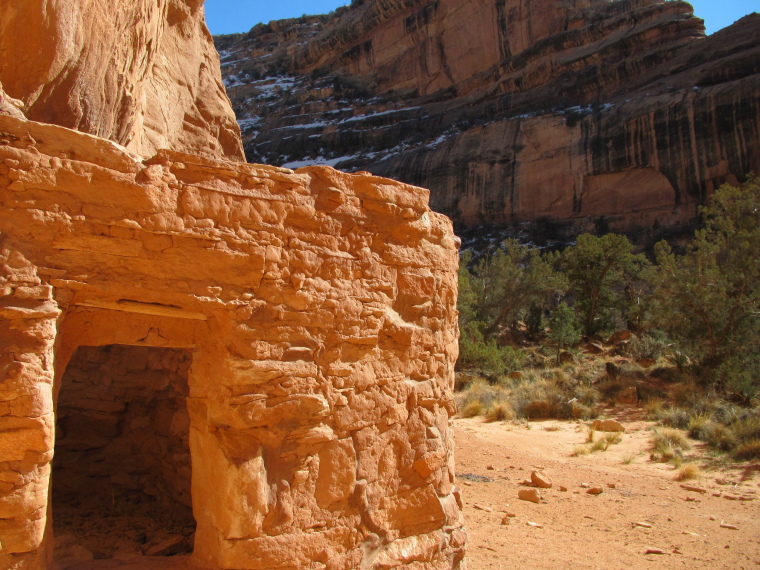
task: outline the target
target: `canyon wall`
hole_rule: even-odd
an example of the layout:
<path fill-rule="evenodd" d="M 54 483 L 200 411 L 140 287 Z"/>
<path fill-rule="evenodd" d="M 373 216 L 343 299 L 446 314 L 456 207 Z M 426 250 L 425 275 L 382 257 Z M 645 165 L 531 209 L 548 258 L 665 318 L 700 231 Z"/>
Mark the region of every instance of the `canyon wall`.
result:
<path fill-rule="evenodd" d="M 26 116 L 32 120 L 60 125 L 114 141 L 147 158 L 163 147 L 213 157 L 243 160 L 238 128 L 221 81 L 218 57 L 205 24 L 202 0 L 25 0 L 4 0 L 0 9 L 0 83 L 9 96 L 21 101 Z"/>
<path fill-rule="evenodd" d="M 294 167 L 314 162 L 349 170 L 365 170 L 431 188 L 431 205 L 463 227 L 544 219 L 575 220 L 581 229 L 601 218 L 613 229 L 629 230 L 689 223 L 714 188 L 760 170 L 760 17 L 756 13 L 709 37 L 688 2 L 653 0 L 583 0 L 559 3 L 542 0 L 415 0 L 371 1 L 340 9 L 331 15 L 257 25 L 250 33 L 215 38 L 222 55 L 223 76 L 241 126 L 247 155 L 258 161 Z"/>

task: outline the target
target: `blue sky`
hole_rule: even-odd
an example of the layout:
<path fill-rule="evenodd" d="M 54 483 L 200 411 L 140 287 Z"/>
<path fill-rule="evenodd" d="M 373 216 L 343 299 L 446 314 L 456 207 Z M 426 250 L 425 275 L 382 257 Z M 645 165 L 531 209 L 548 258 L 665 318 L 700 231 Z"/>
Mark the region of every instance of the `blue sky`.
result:
<path fill-rule="evenodd" d="M 246 32 L 257 23 L 279 19 L 297 17 L 303 14 L 325 14 L 340 6 L 351 4 L 349 0 L 206 0 L 206 11 L 207 21 L 212 34 Z M 732 23 L 743 16 L 754 11 L 760 11 L 760 0 L 691 0 L 696 15 L 706 20 L 707 33 L 712 33 Z"/>

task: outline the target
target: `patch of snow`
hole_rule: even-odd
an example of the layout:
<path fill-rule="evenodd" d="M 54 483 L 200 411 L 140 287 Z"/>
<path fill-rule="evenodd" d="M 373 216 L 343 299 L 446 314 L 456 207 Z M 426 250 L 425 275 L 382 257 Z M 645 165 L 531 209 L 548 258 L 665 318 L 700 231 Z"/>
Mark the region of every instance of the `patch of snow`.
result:
<path fill-rule="evenodd" d="M 296 169 L 304 166 L 323 165 L 334 167 L 338 164 L 345 161 L 357 158 L 356 154 L 355 155 L 347 156 L 329 159 L 319 156 L 313 159 L 309 159 L 290 162 L 280 165 L 285 168 Z"/>

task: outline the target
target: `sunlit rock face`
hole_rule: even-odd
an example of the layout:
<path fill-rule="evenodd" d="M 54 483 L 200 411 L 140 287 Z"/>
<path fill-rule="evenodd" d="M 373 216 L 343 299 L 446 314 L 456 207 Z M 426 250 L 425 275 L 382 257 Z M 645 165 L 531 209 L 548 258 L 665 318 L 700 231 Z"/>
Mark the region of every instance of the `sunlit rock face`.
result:
<path fill-rule="evenodd" d="M 655 0 L 577 0 L 566 2 L 528 0 L 368 0 L 326 16 L 276 22 L 255 27 L 247 34 L 215 38 L 222 55 L 222 73 L 240 123 L 247 155 L 257 161 L 295 166 L 315 161 L 350 170 L 365 170 L 431 188 L 431 207 L 452 217 L 461 227 L 542 219 L 574 220 L 582 227 L 604 217 L 611 230 L 676 225 L 694 219 L 697 207 L 720 183 L 739 180 L 760 167 L 760 15 L 751 15 L 715 35 L 705 38 L 703 24 L 687 2 Z"/>
<path fill-rule="evenodd" d="M 29 78 L 14 74 L 9 50 L 0 51 L 0 381 L 0 569 L 42 570 L 94 558 L 184 555 L 190 565 L 229 570 L 314 569 L 463 569 L 465 542 L 461 498 L 454 479 L 452 397 L 458 336 L 456 304 L 459 242 L 448 218 L 430 210 L 428 190 L 366 173 L 347 174 L 322 165 L 294 170 L 241 163 L 233 118 L 220 86 L 209 100 L 200 87 L 218 75 L 210 66 L 213 54 L 198 2 L 136 2 L 106 11 L 104 2 L 9 2 L 0 7 L 4 31 L 29 21 L 30 40 L 43 41 L 33 30 L 45 30 L 54 39 L 51 51 L 41 42 L 39 61 L 27 58 Z M 107 53 L 113 58 L 97 75 L 91 62 Z M 169 69 L 177 59 L 204 60 L 210 63 Z M 159 90 L 168 107 L 153 107 Z"/>
<path fill-rule="evenodd" d="M 164 148 L 212 157 L 243 160 L 238 127 L 221 82 L 218 57 L 205 23 L 203 0 L 5 0 L 0 7 L 0 81 L 9 96 L 21 101 L 27 117 L 33 120 L 67 127 L 114 141 L 147 158 Z"/>

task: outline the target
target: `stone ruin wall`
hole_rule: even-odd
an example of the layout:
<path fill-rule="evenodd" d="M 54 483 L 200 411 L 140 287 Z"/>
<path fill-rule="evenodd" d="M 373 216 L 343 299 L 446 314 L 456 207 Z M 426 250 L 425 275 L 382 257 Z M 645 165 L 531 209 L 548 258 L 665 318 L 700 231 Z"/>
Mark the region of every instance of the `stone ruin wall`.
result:
<path fill-rule="evenodd" d="M 50 481 L 55 482 L 56 411 L 61 415 L 60 442 L 78 445 L 66 420 L 73 405 L 106 419 L 124 406 L 124 386 L 69 391 L 65 383 L 87 375 L 87 362 L 103 357 L 85 352 L 118 346 L 117 350 L 158 348 L 180 356 L 168 369 L 185 369 L 186 386 L 164 379 L 162 389 L 187 393 L 163 416 L 167 436 L 185 437 L 191 458 L 191 502 L 196 524 L 193 558 L 219 568 L 251 569 L 464 568 L 464 535 L 459 492 L 454 485 L 453 437 L 448 418 L 455 412 L 452 393 L 457 344 L 456 302 L 457 242 L 448 219 L 428 210 L 428 191 L 365 174 L 349 175 L 324 167 L 289 170 L 227 162 L 162 150 L 146 161 L 103 138 L 0 114 L 0 568 L 37 569 L 51 567 L 53 538 Z M 115 359 L 113 366 L 148 366 L 135 355 Z M 139 417 L 129 429 L 147 427 Z M 141 375 L 124 374 L 122 383 Z"/>

